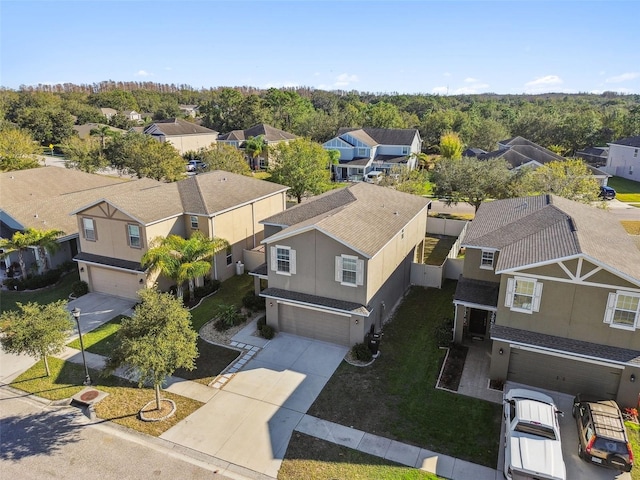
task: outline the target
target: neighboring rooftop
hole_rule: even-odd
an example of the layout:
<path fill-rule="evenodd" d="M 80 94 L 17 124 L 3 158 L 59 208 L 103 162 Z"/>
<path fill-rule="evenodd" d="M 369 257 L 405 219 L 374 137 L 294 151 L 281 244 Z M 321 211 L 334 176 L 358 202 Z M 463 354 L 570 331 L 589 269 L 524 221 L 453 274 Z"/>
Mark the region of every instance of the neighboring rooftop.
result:
<path fill-rule="evenodd" d="M 217 134 L 218 132 L 188 121 L 178 118 L 171 118 L 169 119 L 156 121 L 144 129 L 144 133 L 151 135 L 157 136 L 161 134 L 165 136 L 179 136 L 186 135 L 209 134 Z"/>
<path fill-rule="evenodd" d="M 635 136 L 631 137 L 628 137 L 608 143 L 611 145 L 620 145 L 640 148 L 640 136 Z"/>
<path fill-rule="evenodd" d="M 353 128 L 343 127 L 338 130 L 337 136 L 341 136 L 346 133 L 348 133 L 369 146 L 380 145 L 411 145 L 416 135 L 418 135 L 418 130 L 414 129 L 396 129 L 374 128 Z"/>
<path fill-rule="evenodd" d="M 297 138 L 297 136 L 291 133 L 278 129 L 266 124 L 259 124 L 244 130 L 234 130 L 228 133 L 219 136 L 219 141 L 238 141 L 242 142 L 252 137 L 262 136 L 266 143 L 277 142 L 287 140 L 293 140 Z"/>
<path fill-rule="evenodd" d="M 565 161 L 563 157 L 522 137 L 515 137 L 498 142 L 498 150 L 486 153 L 480 153 L 476 155 L 478 159 L 485 160 L 495 158 L 502 158 L 508 162 L 512 168 L 517 168 L 530 163 L 534 162 L 542 165 L 552 161 Z"/>

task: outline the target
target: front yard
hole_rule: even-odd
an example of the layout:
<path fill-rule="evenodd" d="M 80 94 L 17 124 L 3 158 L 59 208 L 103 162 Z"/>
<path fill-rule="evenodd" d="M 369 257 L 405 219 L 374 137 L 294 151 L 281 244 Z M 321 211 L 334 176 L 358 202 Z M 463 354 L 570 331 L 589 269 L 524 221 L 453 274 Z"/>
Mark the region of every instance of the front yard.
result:
<path fill-rule="evenodd" d="M 342 363 L 308 412 L 311 415 L 368 432 L 494 468 L 498 457 L 501 414 L 501 405 L 434 389 L 445 351 L 438 348 L 436 332 L 444 319 L 453 317 L 452 297 L 457 282 L 447 281 L 441 290 L 413 287 L 393 318 L 385 327 L 380 347 L 381 355 L 370 367 L 361 368 Z M 297 440 L 292 439 L 293 449 Z"/>
<path fill-rule="evenodd" d="M 68 274 L 64 275 L 56 285 L 33 291 L 20 291 L 0 290 L 0 313 L 6 311 L 17 310 L 17 302 L 25 304 L 29 302 L 37 302 L 40 304 L 45 304 L 64 299 L 66 300 L 73 291 L 73 284 L 79 280 L 79 275 L 76 269 Z"/>

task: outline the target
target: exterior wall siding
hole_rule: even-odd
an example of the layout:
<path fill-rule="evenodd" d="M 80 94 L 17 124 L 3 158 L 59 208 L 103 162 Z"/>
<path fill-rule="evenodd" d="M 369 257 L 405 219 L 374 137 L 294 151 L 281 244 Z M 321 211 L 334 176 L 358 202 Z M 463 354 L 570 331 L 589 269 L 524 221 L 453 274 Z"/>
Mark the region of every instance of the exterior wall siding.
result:
<path fill-rule="evenodd" d="M 482 250 L 477 248 L 465 248 L 465 255 L 463 272 L 463 276 L 466 278 L 484 281 L 495 282 L 500 282 L 500 275 L 496 275 L 494 269 L 480 269 L 481 264 Z M 495 252 L 494 257 L 494 267 L 499 257 L 499 252 Z"/>
<path fill-rule="evenodd" d="M 165 137 L 165 141 L 171 143 L 178 151 L 181 155 L 189 151 L 196 151 L 202 148 L 208 148 L 217 141 L 217 134 L 203 134 L 199 135 L 195 135 L 175 136 Z"/>
<path fill-rule="evenodd" d="M 636 181 L 640 181 L 640 148 L 621 145 L 610 144 L 607 165 L 603 170 L 610 174 Z"/>

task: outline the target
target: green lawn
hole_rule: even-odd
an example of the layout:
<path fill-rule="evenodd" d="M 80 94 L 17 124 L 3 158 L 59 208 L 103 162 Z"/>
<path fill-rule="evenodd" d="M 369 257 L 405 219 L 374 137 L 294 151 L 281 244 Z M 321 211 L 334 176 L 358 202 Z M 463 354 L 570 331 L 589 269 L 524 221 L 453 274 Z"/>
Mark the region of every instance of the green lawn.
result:
<path fill-rule="evenodd" d="M 338 479 L 361 480 L 434 480 L 440 478 L 435 475 L 412 468 L 400 465 L 390 461 L 312 437 L 294 431 L 278 475 L 278 480 L 315 480 Z"/>
<path fill-rule="evenodd" d="M 253 281 L 254 277 L 246 274 L 234 276 L 222 283 L 218 291 L 214 294 L 203 300 L 198 307 L 191 310 L 192 319 L 192 323 L 196 331 L 213 318 L 217 306 L 222 305 L 236 305 L 238 308 L 242 306 L 242 299 L 247 292 L 253 292 Z"/>
<path fill-rule="evenodd" d="M 399 308 L 394 318 L 385 328 L 380 347 L 381 355 L 370 367 L 358 368 L 343 362 L 332 377 L 308 412 L 311 415 L 365 431 L 494 468 L 497 462 L 501 414 L 500 405 L 435 389 L 436 380 L 444 354 L 438 347 L 435 333 L 446 318 L 453 318 L 452 296 L 457 282 L 447 281 L 441 290 L 414 287 Z"/>
<path fill-rule="evenodd" d="M 113 376 L 101 377 L 100 372 L 90 369 L 90 374 L 95 388 L 110 394 L 96 406 L 95 411 L 98 417 L 153 436 L 158 436 L 201 407 L 203 403 L 167 392 L 162 392 L 162 396 L 176 402 L 177 410 L 174 416 L 162 422 L 144 422 L 138 419 L 137 415 L 139 410 L 148 402 L 155 398 L 153 389 L 147 388 L 138 388 L 136 384 L 127 381 Z M 82 384 L 84 377 L 84 367 L 80 364 L 71 363 L 55 358 L 48 358 L 52 376 L 46 377 L 44 363 L 40 361 L 12 382 L 10 386 L 50 400 L 60 400 L 69 398 L 84 388 Z"/>
<path fill-rule="evenodd" d="M 108 356 L 115 346 L 115 334 L 120 329 L 121 321 L 125 316 L 120 315 L 105 323 L 90 332 L 83 333 L 83 344 L 86 351 L 99 355 Z M 80 350 L 80 343 L 79 339 L 75 339 L 67 345 L 72 348 Z"/>
<path fill-rule="evenodd" d="M 638 466 L 638 459 L 640 459 L 640 425 L 633 422 L 627 421 L 625 424 L 632 449 L 634 455 L 635 465 L 632 469 L 631 476 L 633 480 L 640 480 L 640 469 Z"/>
<path fill-rule="evenodd" d="M 435 265 L 439 266 L 443 264 L 449 252 L 457 239 L 457 237 L 446 236 L 442 235 L 428 235 L 425 238 L 425 245 L 423 262 L 428 265 Z"/>
<path fill-rule="evenodd" d="M 29 302 L 37 302 L 40 304 L 46 304 L 63 299 L 67 299 L 72 292 L 74 283 L 79 280 L 79 275 L 76 269 L 63 277 L 57 285 L 34 291 L 10 291 L 4 290 L 0 291 L 0 313 L 6 311 L 13 310 L 17 310 L 17 302 L 25 304 Z"/>
<path fill-rule="evenodd" d="M 620 177 L 612 177 L 608 179 L 607 185 L 616 190 L 616 198 L 623 202 L 640 202 L 640 182 L 637 182 Z"/>

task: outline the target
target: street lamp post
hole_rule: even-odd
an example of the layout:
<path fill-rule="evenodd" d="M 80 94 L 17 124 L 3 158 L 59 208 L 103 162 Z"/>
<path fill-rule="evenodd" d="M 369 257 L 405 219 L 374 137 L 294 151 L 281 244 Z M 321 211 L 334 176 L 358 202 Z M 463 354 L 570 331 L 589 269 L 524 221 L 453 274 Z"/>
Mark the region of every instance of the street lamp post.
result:
<path fill-rule="evenodd" d="M 83 342 L 79 319 L 81 311 L 79 308 L 75 307 L 71 312 L 76 322 L 80 342 L 81 350 L 82 357 L 85 370 L 85 379 L 83 383 L 86 386 L 91 385 L 91 380 L 88 369 L 86 361 Z"/>

